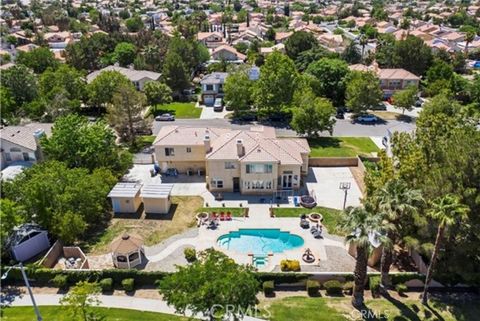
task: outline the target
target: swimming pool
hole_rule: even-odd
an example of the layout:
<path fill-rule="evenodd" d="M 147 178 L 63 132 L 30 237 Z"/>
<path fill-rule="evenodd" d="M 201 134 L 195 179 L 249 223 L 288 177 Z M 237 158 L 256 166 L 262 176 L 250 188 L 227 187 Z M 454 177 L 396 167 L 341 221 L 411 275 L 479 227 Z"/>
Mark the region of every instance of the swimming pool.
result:
<path fill-rule="evenodd" d="M 280 253 L 284 251 L 300 247 L 304 244 L 303 238 L 295 234 L 291 234 L 290 232 L 281 231 L 280 229 L 240 229 L 237 231 L 233 231 L 218 238 L 217 242 L 219 246 L 225 249 L 247 254 L 265 255 L 269 253 Z"/>

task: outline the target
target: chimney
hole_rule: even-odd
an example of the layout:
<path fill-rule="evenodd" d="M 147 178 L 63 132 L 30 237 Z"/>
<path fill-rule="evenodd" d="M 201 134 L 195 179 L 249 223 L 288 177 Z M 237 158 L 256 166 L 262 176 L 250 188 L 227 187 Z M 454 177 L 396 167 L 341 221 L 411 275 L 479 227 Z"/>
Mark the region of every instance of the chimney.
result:
<path fill-rule="evenodd" d="M 244 156 L 244 148 L 243 141 L 242 139 L 238 139 L 236 142 L 237 149 L 237 153 L 238 157 L 240 157 Z"/>
<path fill-rule="evenodd" d="M 43 151 L 42 150 L 40 140 L 45 134 L 45 131 L 42 129 L 38 129 L 34 131 L 33 136 L 34 137 L 37 149 L 36 154 L 37 160 L 40 161 L 44 159 Z"/>
<path fill-rule="evenodd" d="M 210 137 L 207 133 L 204 137 L 204 140 L 205 152 L 208 153 L 211 151 L 211 144 Z"/>

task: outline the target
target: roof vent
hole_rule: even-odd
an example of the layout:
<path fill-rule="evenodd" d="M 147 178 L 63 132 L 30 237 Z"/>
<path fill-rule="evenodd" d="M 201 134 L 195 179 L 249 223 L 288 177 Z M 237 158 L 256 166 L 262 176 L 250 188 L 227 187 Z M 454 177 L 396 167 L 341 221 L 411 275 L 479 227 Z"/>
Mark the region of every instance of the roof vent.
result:
<path fill-rule="evenodd" d="M 237 139 L 236 143 L 239 144 L 243 144 L 243 140 L 241 139 Z"/>
<path fill-rule="evenodd" d="M 204 136 L 205 141 L 206 140 L 209 140 L 210 138 L 210 136 L 208 134 Z"/>
<path fill-rule="evenodd" d="M 122 240 L 128 240 L 130 236 L 127 234 L 123 234 L 122 236 Z"/>

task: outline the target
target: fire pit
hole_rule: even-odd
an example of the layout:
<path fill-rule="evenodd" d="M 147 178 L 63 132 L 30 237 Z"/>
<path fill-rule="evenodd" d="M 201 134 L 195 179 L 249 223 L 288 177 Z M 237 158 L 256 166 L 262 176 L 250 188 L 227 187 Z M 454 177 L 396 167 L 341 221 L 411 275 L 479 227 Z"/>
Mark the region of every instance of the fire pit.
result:
<path fill-rule="evenodd" d="M 315 200 L 312 196 L 306 195 L 300 197 L 300 205 L 306 208 L 310 208 L 308 209 L 314 208 L 317 204 Z"/>
<path fill-rule="evenodd" d="M 323 221 L 323 217 L 322 214 L 314 212 L 308 215 L 308 217 L 310 221 L 315 223 L 319 223 Z"/>

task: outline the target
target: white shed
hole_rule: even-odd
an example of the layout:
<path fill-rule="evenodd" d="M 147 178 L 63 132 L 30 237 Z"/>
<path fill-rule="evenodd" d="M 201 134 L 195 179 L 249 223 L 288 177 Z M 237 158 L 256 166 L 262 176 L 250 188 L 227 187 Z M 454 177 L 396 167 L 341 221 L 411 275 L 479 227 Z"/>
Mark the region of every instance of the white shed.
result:
<path fill-rule="evenodd" d="M 114 213 L 136 213 L 142 203 L 140 195 L 141 184 L 135 183 L 117 183 L 113 188 L 108 195 L 111 199 Z"/>
<path fill-rule="evenodd" d="M 48 232 L 40 227 L 39 225 L 31 223 L 27 223 L 15 228 L 12 233 L 6 241 L 6 246 L 11 252 L 12 256 L 15 260 L 23 262 L 37 255 L 46 250 L 50 247 L 50 242 L 48 236 Z"/>
<path fill-rule="evenodd" d="M 171 205 L 170 194 L 174 184 L 158 184 L 151 184 L 145 185 L 142 189 L 141 196 L 143 200 L 144 205 L 145 213 L 164 214 L 168 214 Z"/>

